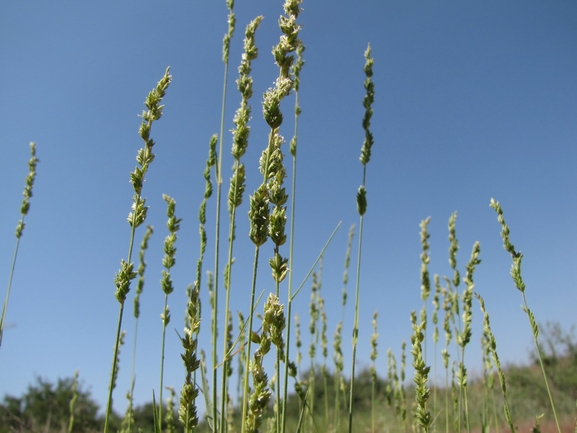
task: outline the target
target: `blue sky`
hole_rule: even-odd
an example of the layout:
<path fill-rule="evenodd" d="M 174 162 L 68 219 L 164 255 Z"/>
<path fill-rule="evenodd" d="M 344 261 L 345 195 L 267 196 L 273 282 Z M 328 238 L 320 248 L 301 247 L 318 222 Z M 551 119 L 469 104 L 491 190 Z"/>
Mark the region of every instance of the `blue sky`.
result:
<path fill-rule="evenodd" d="M 577 273 L 574 260 L 577 114 L 577 3 L 570 1 L 520 1 L 498 2 L 417 1 L 305 2 L 300 18 L 306 63 L 302 73 L 294 276 L 299 283 L 339 220 L 343 224 L 326 253 L 322 289 L 329 317 L 329 337 L 341 316 L 340 297 L 348 227 L 359 222 L 354 198 L 363 176 L 358 160 L 362 143 L 363 53 L 369 41 L 373 49 L 376 92 L 372 125 L 375 142 L 367 173 L 368 206 L 363 247 L 359 368 L 369 366 L 372 311 L 379 309 L 379 372 L 386 374 L 386 347 L 399 354 L 401 341 L 410 339 L 410 311 L 421 308 L 419 222 L 430 215 L 431 274 L 449 275 L 447 220 L 457 210 L 458 264 L 463 273 L 474 242 L 480 240 L 482 263 L 475 274 L 476 290 L 485 297 L 502 361 L 525 362 L 532 345 L 530 329 L 520 306 L 522 301 L 509 276 L 510 258 L 503 248 L 495 213 L 488 207 L 491 196 L 502 202 L 513 244 L 524 253 L 523 269 L 529 303 L 539 322 L 558 321 L 567 329 L 575 323 Z M 179 388 L 184 374 L 175 329 L 181 331 L 186 286 L 193 281 L 198 249 L 197 212 L 204 188 L 203 173 L 210 136 L 219 130 L 223 69 L 221 50 L 227 14 L 225 0 L 188 2 L 4 2 L 0 7 L 0 80 L 4 103 L 0 105 L 0 275 L 8 279 L 30 141 L 37 142 L 38 175 L 16 268 L 0 359 L 0 394 L 20 395 L 37 374 L 54 381 L 80 370 L 80 377 L 99 402 L 105 402 L 118 309 L 112 278 L 128 248 L 129 227 L 126 221 L 133 195 L 129 179 L 141 141 L 137 134 L 144 98 L 170 64 L 173 81 L 166 94 L 164 117 L 152 127 L 156 155 L 143 190 L 150 206 L 148 223 L 156 227 L 147 256 L 147 283 L 142 300 L 137 366 L 136 403 L 149 401 L 159 379 L 162 295 L 159 283 L 163 240 L 167 234 L 163 192 L 177 199 L 176 215 L 183 218 L 173 276 L 177 289 L 169 299 L 173 318 L 168 330 L 165 383 Z M 269 49 L 279 41 L 277 20 L 282 11 L 282 1 L 236 1 L 237 30 L 232 41 L 224 145 L 224 194 L 228 188 L 232 118 L 241 98 L 234 85 L 245 25 L 259 14 L 265 16 L 256 37 L 260 57 L 253 63 L 254 86 L 252 132 L 246 157 L 248 193 L 260 183 L 257 163 L 268 132 L 260 113 L 262 95 L 278 75 Z M 238 213 L 232 300 L 232 311 L 246 311 L 253 249 L 248 240 L 247 197 Z M 129 388 L 133 317 L 129 307 L 122 327 L 128 331 L 115 398 L 117 411 L 125 408 L 124 395 Z M 479 373 L 480 314 L 475 304 L 473 341 L 468 356 L 471 371 Z M 268 244 L 263 247 L 258 290 L 274 291 L 266 261 L 273 248 Z M 204 269 L 213 269 L 214 199 L 209 203 L 209 242 Z M 352 306 L 349 302 L 345 325 L 345 371 L 349 371 Z M 286 120 L 281 133 L 289 140 L 292 135 L 292 96 L 282 105 Z M 204 312 L 201 346 L 209 352 L 208 300 L 203 286 Z M 295 302 L 294 311 L 308 317 L 309 284 Z"/>

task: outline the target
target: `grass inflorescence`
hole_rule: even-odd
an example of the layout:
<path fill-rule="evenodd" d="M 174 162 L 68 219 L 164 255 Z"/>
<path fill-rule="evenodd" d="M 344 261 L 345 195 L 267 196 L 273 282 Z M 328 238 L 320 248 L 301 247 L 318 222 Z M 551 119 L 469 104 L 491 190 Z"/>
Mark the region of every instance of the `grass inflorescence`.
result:
<path fill-rule="evenodd" d="M 0 318 L 0 345 L 1 347 L 3 337 L 6 315 L 15 268 L 18 252 L 20 242 L 25 226 L 24 220 L 30 209 L 30 201 L 36 176 L 36 166 L 39 161 L 36 155 L 36 144 L 32 142 L 30 145 L 31 158 L 28 162 L 29 172 L 26 178 L 24 191 L 23 193 L 24 197 L 20 209 L 21 217 L 17 225 L 15 233 L 16 239 L 15 247 L 10 272 L 9 280 L 6 292 L 6 295 L 2 310 L 2 314 Z"/>

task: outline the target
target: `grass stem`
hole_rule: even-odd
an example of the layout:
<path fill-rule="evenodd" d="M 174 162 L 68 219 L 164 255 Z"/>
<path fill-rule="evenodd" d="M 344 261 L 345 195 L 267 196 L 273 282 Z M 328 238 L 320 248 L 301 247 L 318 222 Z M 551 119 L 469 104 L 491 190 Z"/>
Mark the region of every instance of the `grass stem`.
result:
<path fill-rule="evenodd" d="M 363 165 L 363 180 L 357 195 L 357 208 L 360 216 L 357 264 L 356 289 L 355 294 L 355 311 L 352 340 L 352 354 L 351 381 L 349 393 L 349 433 L 352 433 L 353 421 L 353 401 L 355 376 L 356 353 L 358 337 L 359 315 L 359 299 L 361 267 L 361 258 L 364 220 L 364 216 L 367 206 L 365 185 L 366 183 L 366 166 L 370 159 L 373 142 L 373 137 L 370 131 L 370 120 L 373 114 L 372 105 L 374 98 L 374 84 L 371 78 L 373 74 L 372 69 L 374 61 L 371 55 L 371 48 L 369 44 L 365 52 L 365 63 L 364 70 L 366 77 L 364 84 L 366 94 L 363 100 L 363 105 L 365 108 L 365 113 L 363 121 L 363 127 L 365 131 L 365 139 L 362 147 L 360 160 Z"/>
<path fill-rule="evenodd" d="M 223 146 L 225 113 L 228 83 L 228 73 L 230 42 L 234 33 L 236 20 L 233 10 L 234 4 L 234 0 L 226 0 L 228 11 L 228 29 L 223 40 L 223 55 L 224 71 L 219 139 L 218 162 L 216 166 L 216 182 L 217 186 L 216 203 L 215 228 L 215 245 L 214 268 L 214 286 L 212 304 L 213 313 L 212 334 L 212 402 L 213 432 L 218 432 L 218 403 L 217 384 L 218 380 L 217 363 L 218 356 L 217 351 L 218 329 L 218 286 L 220 269 L 219 266 L 221 203 Z M 220 397 L 224 399 L 225 395 Z"/>
<path fill-rule="evenodd" d="M 5 325 L 5 320 L 12 283 L 16 263 L 20 240 L 25 226 L 24 220 L 29 211 L 30 207 L 29 199 L 32 197 L 32 192 L 36 174 L 36 166 L 39 161 L 36 157 L 36 145 L 32 142 L 30 145 L 30 149 L 31 157 L 28 163 L 29 168 L 29 172 L 26 178 L 26 183 L 23 194 L 24 196 L 20 210 L 22 216 L 17 225 L 15 234 L 16 236 L 16 241 L 9 277 L 5 300 L 3 305 L 2 314 L 0 318 L 0 346 L 2 345 L 3 333 Z"/>
<path fill-rule="evenodd" d="M 523 303 L 522 308 L 529 320 L 532 331 L 536 351 L 543 377 L 558 432 L 561 433 L 561 430 L 556 410 L 555 404 L 553 399 L 543 361 L 540 347 L 538 339 L 539 333 L 539 329 L 533 313 L 529 308 L 526 297 L 525 292 L 526 287 L 521 274 L 521 266 L 523 255 L 520 251 L 516 251 L 514 247 L 511 243 L 509 237 L 510 230 L 505 221 L 501 205 L 493 199 L 491 199 L 490 205 L 496 212 L 498 216 L 498 220 L 502 228 L 501 234 L 504 244 L 504 249 L 511 254 L 513 262 L 511 269 L 511 275 L 517 289 L 522 293 Z"/>

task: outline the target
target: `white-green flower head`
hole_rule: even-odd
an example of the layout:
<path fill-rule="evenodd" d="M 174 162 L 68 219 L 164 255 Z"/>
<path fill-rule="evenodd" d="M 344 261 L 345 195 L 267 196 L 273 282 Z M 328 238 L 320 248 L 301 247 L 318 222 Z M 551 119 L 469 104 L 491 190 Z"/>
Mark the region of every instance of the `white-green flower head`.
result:
<path fill-rule="evenodd" d="M 363 128 L 365 131 L 365 139 L 362 148 L 360 160 L 362 164 L 366 166 L 370 159 L 372 146 L 374 142 L 373 136 L 370 130 L 370 122 L 373 112 L 372 105 L 374 101 L 374 84 L 372 80 L 373 71 L 372 70 L 374 60 L 371 56 L 371 49 L 369 44 L 365 53 L 366 63 L 365 61 L 364 71 L 366 76 L 364 84 L 366 94 L 363 100 L 363 105 L 365 109 L 365 114 L 362 122 Z"/>
<path fill-rule="evenodd" d="M 268 193 L 265 184 L 262 184 L 255 192 L 254 196 L 250 196 L 250 209 L 249 211 L 250 227 L 249 237 L 257 247 L 263 245 L 267 239 L 268 226 L 270 210 L 269 211 Z"/>

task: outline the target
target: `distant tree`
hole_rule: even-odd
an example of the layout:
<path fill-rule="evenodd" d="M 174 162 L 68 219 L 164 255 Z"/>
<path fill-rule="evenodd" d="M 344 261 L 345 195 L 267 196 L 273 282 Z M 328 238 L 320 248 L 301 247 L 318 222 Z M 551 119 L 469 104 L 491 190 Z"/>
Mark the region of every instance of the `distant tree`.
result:
<path fill-rule="evenodd" d="M 68 426 L 70 418 L 70 401 L 73 395 L 72 386 L 74 378 L 59 379 L 55 385 L 38 376 L 34 384 L 30 385 L 22 397 L 5 396 L 0 406 L 0 433 L 29 432 L 68 432 Z M 101 430 L 102 426 L 102 421 L 98 414 L 99 406 L 91 396 L 89 391 L 83 390 L 81 384 L 78 384 L 77 389 L 78 396 L 74 408 L 74 419 L 73 432 L 89 432 Z"/>

